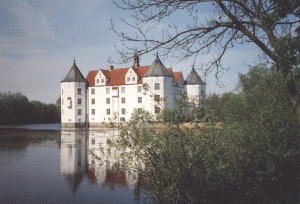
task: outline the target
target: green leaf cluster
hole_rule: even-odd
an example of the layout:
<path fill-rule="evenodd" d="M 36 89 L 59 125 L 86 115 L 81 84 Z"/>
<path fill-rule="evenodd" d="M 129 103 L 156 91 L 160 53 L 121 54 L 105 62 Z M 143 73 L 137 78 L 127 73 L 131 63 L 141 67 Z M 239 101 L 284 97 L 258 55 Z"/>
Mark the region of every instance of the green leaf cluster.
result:
<path fill-rule="evenodd" d="M 131 123 L 124 129 L 115 146 L 125 153 L 121 154 L 131 168 L 136 168 L 138 162 L 143 162 L 146 168 L 137 168 L 143 175 L 145 181 L 144 190 L 159 203 L 295 203 L 299 202 L 299 140 L 300 132 L 297 117 L 288 98 L 283 76 L 276 74 L 263 66 L 255 66 L 249 70 L 249 73 L 239 75 L 240 79 L 239 87 L 240 93 L 236 94 L 230 93 L 226 94 L 220 100 L 223 104 L 214 113 L 209 121 L 203 124 L 192 123 L 184 124 L 178 110 L 165 109 L 162 115 L 167 122 L 162 130 L 153 126 L 145 126 L 138 117 L 133 117 Z M 184 110 L 188 107 L 184 92 L 177 100 L 178 107 Z"/>

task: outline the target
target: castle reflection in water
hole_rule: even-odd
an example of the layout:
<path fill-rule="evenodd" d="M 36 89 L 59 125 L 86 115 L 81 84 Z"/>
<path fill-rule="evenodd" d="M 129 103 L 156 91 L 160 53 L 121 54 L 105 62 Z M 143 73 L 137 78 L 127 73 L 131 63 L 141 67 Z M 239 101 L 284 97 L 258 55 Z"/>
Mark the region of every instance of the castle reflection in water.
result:
<path fill-rule="evenodd" d="M 120 157 L 121 152 L 103 157 L 100 147 L 106 152 L 110 142 L 116 140 L 120 132 L 117 128 L 105 128 L 99 129 L 65 129 L 61 130 L 61 173 L 67 179 L 70 186 L 75 194 L 81 182 L 86 178 L 88 179 L 91 184 L 102 185 L 109 185 L 113 190 L 116 186 L 121 187 L 128 187 L 135 190 L 135 194 L 137 197 L 140 193 L 143 182 L 143 179 L 140 173 L 136 170 L 125 170 L 121 168 L 114 168 L 117 167 L 122 166 L 123 162 Z M 138 167 L 143 169 L 143 164 L 139 162 Z M 101 160 L 96 158 L 101 156 Z"/>

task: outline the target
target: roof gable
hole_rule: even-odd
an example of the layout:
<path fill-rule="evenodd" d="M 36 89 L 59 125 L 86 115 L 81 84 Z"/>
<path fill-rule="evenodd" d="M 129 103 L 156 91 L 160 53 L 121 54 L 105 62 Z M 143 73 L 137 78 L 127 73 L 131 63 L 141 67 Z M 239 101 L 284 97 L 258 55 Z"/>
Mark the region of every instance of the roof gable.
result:
<path fill-rule="evenodd" d="M 99 71 L 100 70 L 92 70 L 94 71 L 89 71 L 89 72 L 86 79 L 87 79 L 89 86 L 95 86 L 95 78 L 97 74 Z"/>
<path fill-rule="evenodd" d="M 127 72 L 130 69 L 128 68 L 123 68 L 119 69 L 114 69 L 110 71 L 106 71 L 109 72 L 109 80 L 106 85 L 120 85 L 125 84 L 125 76 Z"/>
<path fill-rule="evenodd" d="M 182 74 L 182 71 L 178 72 L 173 72 L 174 79 L 176 83 L 177 84 Z"/>

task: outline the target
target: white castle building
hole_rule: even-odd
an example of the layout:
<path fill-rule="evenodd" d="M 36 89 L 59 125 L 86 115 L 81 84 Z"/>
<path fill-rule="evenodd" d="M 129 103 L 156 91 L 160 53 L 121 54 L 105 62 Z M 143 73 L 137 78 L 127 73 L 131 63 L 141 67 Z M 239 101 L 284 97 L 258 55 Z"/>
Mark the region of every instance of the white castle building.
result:
<path fill-rule="evenodd" d="M 182 89 L 187 92 L 188 100 L 196 106 L 201 105 L 201 99 L 206 95 L 206 85 L 197 73 L 193 67 L 185 81 L 182 72 L 173 72 L 172 68 L 166 68 L 157 55 L 151 66 L 139 66 L 139 57 L 135 56 L 133 67 L 116 69 L 110 65 L 108 70 L 101 69 L 88 72 L 86 79 L 82 74 L 78 68 L 74 59 L 74 63 L 66 77 L 61 82 L 61 119 L 62 127 L 83 127 L 87 126 L 92 127 L 99 126 L 105 122 L 116 122 L 129 121 L 135 108 L 139 111 L 144 109 L 154 115 L 159 113 L 161 109 L 166 107 L 171 108 L 177 108 L 175 102 L 174 98 L 177 97 L 177 92 Z M 155 107 L 157 100 L 162 97 L 166 99 L 161 105 L 161 107 Z M 145 91 L 141 85 L 148 84 L 150 91 Z"/>

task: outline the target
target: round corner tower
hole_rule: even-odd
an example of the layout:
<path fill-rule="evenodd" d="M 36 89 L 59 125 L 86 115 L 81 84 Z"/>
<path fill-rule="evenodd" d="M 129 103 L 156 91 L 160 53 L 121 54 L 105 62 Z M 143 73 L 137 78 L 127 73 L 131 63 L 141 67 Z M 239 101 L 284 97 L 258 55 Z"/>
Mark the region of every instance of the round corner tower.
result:
<path fill-rule="evenodd" d="M 62 127 L 85 127 L 86 125 L 86 98 L 87 98 L 86 91 L 87 82 L 78 68 L 74 59 L 74 63 L 66 77 L 61 81 L 61 123 Z"/>
<path fill-rule="evenodd" d="M 206 84 L 197 73 L 193 66 L 191 71 L 186 80 L 186 87 L 185 87 L 187 92 L 188 100 L 189 103 L 192 104 L 192 108 L 196 108 L 202 105 L 203 105 L 203 100 L 205 99 L 206 93 Z"/>

